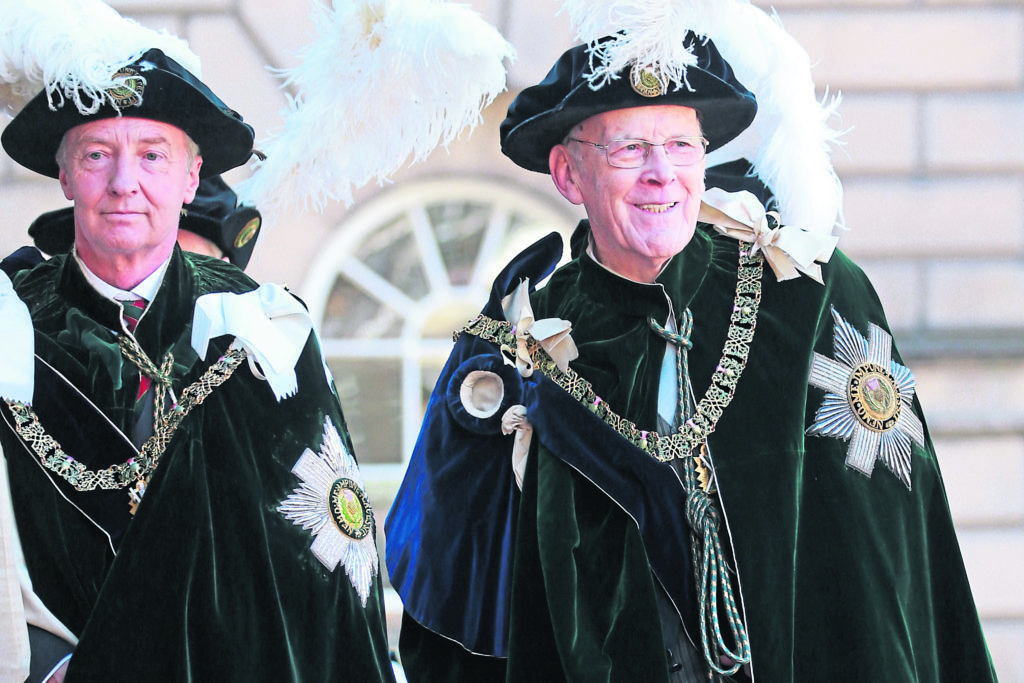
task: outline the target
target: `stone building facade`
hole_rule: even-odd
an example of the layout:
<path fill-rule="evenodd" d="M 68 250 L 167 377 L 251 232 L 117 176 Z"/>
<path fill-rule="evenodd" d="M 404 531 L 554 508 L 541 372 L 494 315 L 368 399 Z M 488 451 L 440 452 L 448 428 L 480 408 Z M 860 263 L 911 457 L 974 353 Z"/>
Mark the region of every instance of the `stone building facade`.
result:
<path fill-rule="evenodd" d="M 1001 680 L 1024 681 L 1024 326 L 1024 308 L 1013 293 L 1024 290 L 1024 48 L 1024 3 L 1020 0 L 778 0 L 773 4 L 787 29 L 798 38 L 815 61 L 815 82 L 840 93 L 845 145 L 833 154 L 845 186 L 847 226 L 839 245 L 865 268 L 879 291 L 903 355 L 918 378 L 918 389 L 936 444 L 971 581 Z M 498 153 L 497 128 L 510 97 L 506 94 L 489 109 L 474 133 L 395 175 L 391 184 L 360 189 L 352 206 L 329 205 L 323 213 L 294 213 L 267 226 L 248 270 L 259 279 L 287 283 L 308 302 L 322 331 L 381 520 L 415 438 L 421 407 L 450 345 L 450 332 L 480 308 L 496 263 L 550 229 L 568 229 L 577 215 L 556 193 L 547 177 L 522 171 Z M 268 66 L 290 67 L 313 34 L 306 0 L 119 0 L 112 3 L 122 14 L 186 38 L 203 60 L 204 80 L 256 127 L 258 141 L 280 125 L 285 98 Z M 473 0 L 470 5 L 501 30 L 519 52 L 508 73 L 510 93 L 537 81 L 572 40 L 556 0 Z M 27 243 L 26 229 L 37 214 L 66 204 L 56 184 L 21 169 L 4 156 L 0 161 L 0 254 Z M 229 183 L 246 177 L 246 170 L 229 173 Z"/>

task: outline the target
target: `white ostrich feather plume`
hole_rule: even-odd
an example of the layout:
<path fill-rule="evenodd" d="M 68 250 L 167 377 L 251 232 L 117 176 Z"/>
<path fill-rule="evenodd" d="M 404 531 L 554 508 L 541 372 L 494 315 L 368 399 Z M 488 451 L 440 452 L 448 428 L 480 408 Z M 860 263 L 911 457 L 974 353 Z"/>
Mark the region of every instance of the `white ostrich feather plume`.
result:
<path fill-rule="evenodd" d="M 45 88 L 52 108 L 63 106 L 68 99 L 84 114 L 95 113 L 107 97 L 107 89 L 124 84 L 125 78 L 112 78 L 118 69 L 132 62 L 148 49 L 157 48 L 199 77 L 200 62 L 185 41 L 164 31 L 155 31 L 123 17 L 100 0 L 0 0 L 0 107 L 13 116 L 34 96 Z"/>
<path fill-rule="evenodd" d="M 672 2 L 664 0 L 565 0 L 563 8 L 568 14 L 578 39 L 590 45 L 591 72 L 586 76 L 594 90 L 617 77 L 621 70 L 635 63 L 657 77 L 664 89 L 687 87 L 685 69 L 696 64 L 696 57 L 681 42 L 682 31 L 689 29 L 700 35 L 706 35 L 705 25 L 717 22 L 717 17 L 725 12 L 733 0 L 691 0 Z M 608 36 L 615 37 L 599 44 L 595 41 Z"/>
<path fill-rule="evenodd" d="M 505 60 L 514 57 L 514 50 L 494 27 L 465 5 L 429 0 L 334 0 L 333 9 L 314 4 L 314 24 L 319 27 L 319 35 L 303 52 L 300 66 L 283 72 L 286 84 L 295 86 L 297 93 L 284 113 L 285 126 L 261 147 L 267 156 L 251 177 L 236 188 L 243 203 L 257 205 L 266 216 L 296 206 L 321 210 L 329 198 L 351 204 L 353 190 L 373 179 L 383 183 L 408 160 L 420 161 L 439 145 L 447 145 L 465 129 L 482 121 L 481 112 L 505 87 Z"/>
<path fill-rule="evenodd" d="M 757 115 L 752 125 L 737 138 L 708 156 L 708 166 L 744 157 L 752 162 L 758 175 L 772 190 L 778 203 L 782 223 L 829 236 L 835 227 L 844 228 L 842 208 L 843 190 L 830 159 L 832 146 L 838 144 L 841 133 L 829 125 L 837 115 L 840 96 L 826 94 L 819 102 L 811 74 L 811 61 L 805 50 L 784 30 L 778 17 L 769 15 L 751 4 L 737 4 L 726 25 L 711 28 L 711 37 L 742 83 L 756 95 L 758 103 Z"/>
<path fill-rule="evenodd" d="M 744 157 L 753 163 L 756 173 L 774 192 L 783 223 L 827 235 L 842 224 L 842 186 L 833 169 L 830 157 L 831 146 L 838 143 L 840 132 L 830 126 L 841 98 L 835 96 L 816 99 L 810 59 L 798 42 L 784 30 L 777 16 L 769 15 L 746 0 L 563 0 L 563 8 L 568 14 L 578 39 L 591 45 L 591 87 L 598 88 L 634 62 L 660 76 L 664 88 L 670 80 L 677 87 L 686 87 L 685 69 L 696 62 L 692 54 L 685 53 L 680 38 L 687 29 L 712 40 L 741 81 L 758 99 L 758 113 L 752 125 L 740 137 L 708 155 L 709 166 Z M 596 40 L 611 34 L 616 38 L 596 46 Z"/>

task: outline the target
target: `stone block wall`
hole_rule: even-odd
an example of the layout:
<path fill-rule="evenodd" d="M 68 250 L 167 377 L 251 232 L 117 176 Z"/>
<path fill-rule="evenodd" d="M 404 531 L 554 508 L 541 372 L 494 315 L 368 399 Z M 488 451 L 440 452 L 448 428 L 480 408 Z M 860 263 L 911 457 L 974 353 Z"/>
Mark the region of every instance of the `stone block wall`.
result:
<path fill-rule="evenodd" d="M 899 346 L 917 376 L 920 395 L 935 442 L 969 575 L 1001 681 L 1024 681 L 1024 428 L 1024 308 L 1016 301 L 1024 281 L 1024 137 L 1018 130 L 1024 122 L 1024 2 L 939 1 L 784 0 L 774 3 L 784 23 L 816 60 L 816 82 L 843 92 L 842 126 L 849 126 L 845 148 L 834 157 L 846 190 L 846 220 L 850 229 L 839 244 L 868 271 L 885 305 Z"/>

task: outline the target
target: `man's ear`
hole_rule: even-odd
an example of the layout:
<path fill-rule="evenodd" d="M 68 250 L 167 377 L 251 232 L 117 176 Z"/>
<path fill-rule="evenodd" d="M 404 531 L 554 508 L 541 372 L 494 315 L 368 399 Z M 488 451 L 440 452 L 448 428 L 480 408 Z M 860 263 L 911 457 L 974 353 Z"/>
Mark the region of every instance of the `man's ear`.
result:
<path fill-rule="evenodd" d="M 570 153 L 566 145 L 558 144 L 552 148 L 549 154 L 549 170 L 553 181 L 560 194 L 573 204 L 579 205 L 583 203 L 583 196 L 576 182 L 576 173 Z"/>
<path fill-rule="evenodd" d="M 70 200 L 74 199 L 67 176 L 62 166 L 59 170 L 59 182 L 66 199 Z"/>
<path fill-rule="evenodd" d="M 193 159 L 192 166 L 189 170 L 189 183 L 186 189 L 186 195 L 184 201 L 185 204 L 191 203 L 195 198 L 200 180 L 200 169 L 203 161 L 201 156 L 199 154 Z"/>

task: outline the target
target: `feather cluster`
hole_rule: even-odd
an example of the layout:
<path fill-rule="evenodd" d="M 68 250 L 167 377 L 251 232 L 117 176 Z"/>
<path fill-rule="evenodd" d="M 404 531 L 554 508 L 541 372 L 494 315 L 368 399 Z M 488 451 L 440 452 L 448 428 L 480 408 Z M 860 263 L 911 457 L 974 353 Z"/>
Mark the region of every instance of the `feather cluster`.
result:
<path fill-rule="evenodd" d="M 756 95 L 759 110 L 752 125 L 736 139 L 709 155 L 708 166 L 744 157 L 751 161 L 757 174 L 772 190 L 778 203 L 781 222 L 827 236 L 836 227 L 844 228 L 842 208 L 843 189 L 831 163 L 832 146 L 838 144 L 841 132 L 831 127 L 830 122 L 836 118 L 840 97 L 826 95 L 818 100 L 811 74 L 811 61 L 805 50 L 784 29 L 777 15 L 769 15 L 751 4 L 738 4 L 725 26 L 712 30 L 711 37 L 742 83 Z"/>
<path fill-rule="evenodd" d="M 257 204 L 266 216 L 294 206 L 321 210 L 328 199 L 351 204 L 353 190 L 374 179 L 382 183 L 405 163 L 422 160 L 439 145 L 447 145 L 465 129 L 482 121 L 481 111 L 505 88 L 505 60 L 514 57 L 514 50 L 494 27 L 465 5 L 427 0 L 335 0 L 331 9 L 315 4 L 313 22 L 320 29 L 317 37 L 302 53 L 300 66 L 282 72 L 286 85 L 296 89 L 284 114 L 285 126 L 261 147 L 267 156 L 251 177 L 236 188 L 243 204 Z"/>
<path fill-rule="evenodd" d="M 683 2 L 660 0 L 565 0 L 563 8 L 568 15 L 579 40 L 590 45 L 590 71 L 586 77 L 595 90 L 616 77 L 626 67 L 635 64 L 658 78 L 663 90 L 690 87 L 686 80 L 686 69 L 696 64 L 696 57 L 681 39 L 684 31 L 689 29 L 700 35 L 707 35 L 705 25 L 719 22 L 732 0 L 687 0 Z"/>
<path fill-rule="evenodd" d="M 828 236 L 836 226 L 842 227 L 842 186 L 833 169 L 830 157 L 831 146 L 838 143 L 840 132 L 830 127 L 840 100 L 838 95 L 817 100 L 808 54 L 784 29 L 776 15 L 769 15 L 746 0 L 563 0 L 563 9 L 567 12 L 579 40 L 591 45 L 591 87 L 598 88 L 634 62 L 661 76 L 663 88 L 669 80 L 677 87 L 686 87 L 685 70 L 695 62 L 692 54 L 681 54 L 683 33 L 688 30 L 712 40 L 739 79 L 758 99 L 758 113 L 752 125 L 737 139 L 709 155 L 708 166 L 745 157 L 776 196 L 782 222 Z M 596 42 L 611 34 L 612 40 Z"/>
<path fill-rule="evenodd" d="M 109 88 L 126 85 L 126 78 L 114 76 L 118 69 L 134 61 L 149 48 L 157 48 L 199 77 L 200 61 L 184 40 L 163 31 L 155 31 L 123 17 L 100 0 L 0 0 L 0 106 L 12 117 L 34 96 L 45 88 L 52 109 L 71 101 L 84 115 L 95 113 L 107 97 Z"/>

